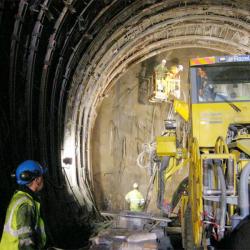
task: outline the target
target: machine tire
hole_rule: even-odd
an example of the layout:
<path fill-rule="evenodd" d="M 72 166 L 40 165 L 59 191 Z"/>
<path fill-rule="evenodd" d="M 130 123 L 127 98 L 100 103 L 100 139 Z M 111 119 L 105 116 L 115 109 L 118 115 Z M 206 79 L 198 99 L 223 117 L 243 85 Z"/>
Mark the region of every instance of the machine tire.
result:
<path fill-rule="evenodd" d="M 191 209 L 192 208 L 188 207 L 187 208 L 184 215 L 184 233 L 183 246 L 185 250 L 192 250 L 196 249 L 194 247 L 193 235 L 192 220 L 192 218 Z"/>

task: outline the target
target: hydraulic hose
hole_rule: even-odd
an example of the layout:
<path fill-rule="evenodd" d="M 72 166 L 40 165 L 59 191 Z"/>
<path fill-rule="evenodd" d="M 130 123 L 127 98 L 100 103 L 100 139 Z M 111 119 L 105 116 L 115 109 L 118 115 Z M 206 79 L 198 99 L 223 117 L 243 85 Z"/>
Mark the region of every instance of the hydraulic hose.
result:
<path fill-rule="evenodd" d="M 235 190 L 234 189 L 234 162 L 232 158 L 229 158 L 228 165 L 227 180 L 228 189 L 231 191 Z"/>
<path fill-rule="evenodd" d="M 203 185 L 205 190 L 209 188 L 209 161 L 207 160 L 203 160 Z"/>
<path fill-rule="evenodd" d="M 240 214 L 242 218 L 242 219 L 248 215 L 249 213 L 249 199 L 248 180 L 250 173 L 250 163 L 248 163 L 244 168 L 241 173 L 240 180 L 240 185 L 239 200 Z"/>
<path fill-rule="evenodd" d="M 226 184 L 223 170 L 221 165 L 221 161 L 216 161 L 216 164 L 218 173 L 218 177 L 220 182 L 221 190 L 221 208 L 220 220 L 219 235 L 219 239 L 222 239 L 224 235 L 225 226 L 226 214 Z"/>
<path fill-rule="evenodd" d="M 164 172 L 167 168 L 169 164 L 170 157 L 166 156 L 162 159 L 159 169 L 158 174 L 158 188 L 157 203 L 157 207 L 161 210 L 163 210 L 163 204 L 165 188 Z"/>

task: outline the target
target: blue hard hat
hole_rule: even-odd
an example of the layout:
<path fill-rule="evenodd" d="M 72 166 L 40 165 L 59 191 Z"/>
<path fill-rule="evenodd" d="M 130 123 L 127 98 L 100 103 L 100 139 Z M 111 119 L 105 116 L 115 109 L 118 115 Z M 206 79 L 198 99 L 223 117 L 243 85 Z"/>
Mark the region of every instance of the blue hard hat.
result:
<path fill-rule="evenodd" d="M 16 180 L 19 185 L 24 185 L 28 184 L 34 180 L 36 178 L 45 174 L 47 170 L 47 169 L 42 167 L 38 162 L 31 160 L 27 160 L 23 162 L 17 167 L 15 177 L 16 175 Z"/>

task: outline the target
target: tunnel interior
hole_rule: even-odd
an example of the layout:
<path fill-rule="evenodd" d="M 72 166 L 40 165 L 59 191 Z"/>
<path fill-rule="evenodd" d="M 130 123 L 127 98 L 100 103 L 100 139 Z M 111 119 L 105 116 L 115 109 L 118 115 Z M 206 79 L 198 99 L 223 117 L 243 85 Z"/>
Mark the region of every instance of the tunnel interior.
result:
<path fill-rule="evenodd" d="M 49 175 L 43 195 L 45 219 L 51 244 L 63 247 L 79 247 L 87 240 L 95 222 L 101 220 L 100 209 L 104 209 L 108 201 L 114 210 L 123 209 L 123 198 L 130 185 L 139 178 L 142 191 L 145 192 L 148 180 L 147 171 L 136 166 L 136 159 L 143 143 L 147 143 L 161 131 L 163 120 L 168 108 L 167 104 L 159 105 L 148 104 L 145 92 L 145 78 L 149 78 L 153 68 L 163 58 L 167 58 L 169 65 L 175 60 L 184 65 L 182 88 L 184 93 L 188 93 L 188 62 L 191 57 L 228 54 L 249 54 L 249 20 L 250 5 L 248 1 L 240 1 L 225 0 L 221 1 L 205 0 L 170 1 L 154 0 L 141 1 L 137 0 L 101 0 L 70 0 L 66 1 L 52 0 L 0 0 L 0 29 L 1 73 L 2 83 L 0 87 L 1 136 L 0 153 L 2 162 L 1 173 L 1 225 L 3 225 L 4 215 L 10 197 L 15 188 L 14 181 L 9 177 L 18 164 L 25 159 L 35 159 L 49 168 Z"/>
<path fill-rule="evenodd" d="M 170 104 L 166 102 L 158 103 L 152 103 L 149 101 L 150 91 L 150 85 L 155 66 L 159 64 L 163 58 L 167 59 L 169 68 L 177 63 L 183 65 L 184 70 L 181 74 L 181 99 L 187 101 L 189 93 L 188 74 L 188 70 L 189 58 L 217 55 L 221 55 L 223 53 L 213 50 L 196 48 L 196 49 L 185 48 L 161 53 L 131 67 L 120 77 L 103 100 L 96 119 L 93 131 L 92 140 L 92 165 L 95 199 L 100 210 L 104 210 L 121 211 L 126 209 L 125 194 L 131 189 L 134 182 L 138 183 L 143 194 L 147 193 L 148 185 L 152 170 L 148 164 L 147 159 L 141 166 L 137 164 L 139 155 L 145 151 L 145 147 L 154 141 L 157 136 L 161 135 L 164 131 L 164 122 L 167 118 Z M 170 200 L 176 188 L 175 183 L 179 183 L 187 174 L 187 170 L 183 169 L 167 183 L 167 192 Z M 156 189 L 150 205 L 149 212 L 156 213 L 160 213 L 156 205 Z M 176 119 L 179 119 L 179 126 L 181 130 L 181 120 L 177 115 Z"/>

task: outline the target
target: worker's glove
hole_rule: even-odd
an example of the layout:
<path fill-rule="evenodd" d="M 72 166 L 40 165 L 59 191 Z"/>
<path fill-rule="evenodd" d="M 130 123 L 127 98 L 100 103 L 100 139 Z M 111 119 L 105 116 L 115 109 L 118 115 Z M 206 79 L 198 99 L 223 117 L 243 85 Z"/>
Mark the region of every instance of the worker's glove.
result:
<path fill-rule="evenodd" d="M 211 84 L 210 84 L 207 86 L 211 89 L 214 89 L 214 86 Z"/>
<path fill-rule="evenodd" d="M 140 199 L 139 206 L 144 206 L 145 202 L 143 198 L 141 201 Z"/>

